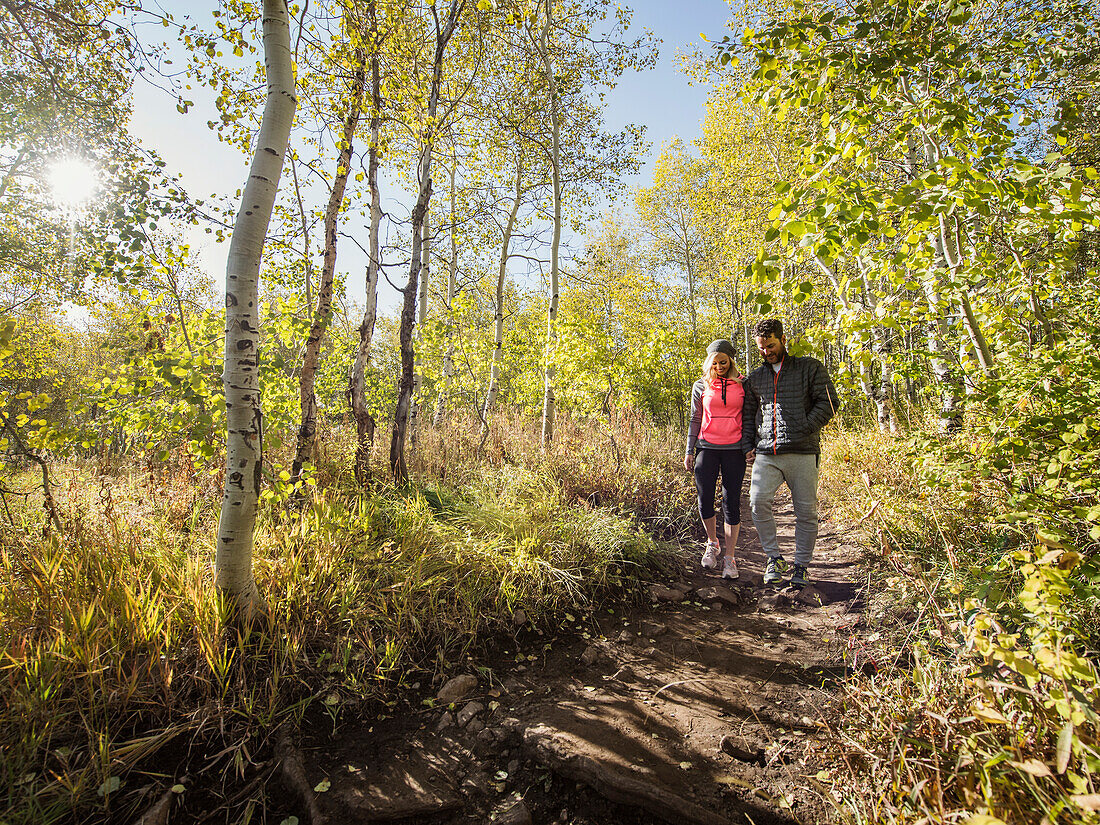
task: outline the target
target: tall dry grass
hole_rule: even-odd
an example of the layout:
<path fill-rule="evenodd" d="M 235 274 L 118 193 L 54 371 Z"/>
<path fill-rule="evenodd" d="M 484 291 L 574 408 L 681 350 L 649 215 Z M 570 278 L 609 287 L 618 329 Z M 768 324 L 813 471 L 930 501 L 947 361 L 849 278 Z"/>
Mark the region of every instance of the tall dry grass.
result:
<path fill-rule="evenodd" d="M 275 480 L 261 507 L 255 535 L 255 576 L 269 606 L 269 626 L 247 632 L 231 628 L 210 576 L 219 497 L 216 477 L 178 456 L 170 464 L 117 468 L 109 476 L 79 464 L 55 469 L 64 531 L 43 539 L 42 513 L 33 499 L 11 505 L 12 520 L 0 526 L 0 820 L 9 823 L 133 821 L 154 794 L 185 779 L 188 797 L 232 820 L 258 804 L 274 737 L 306 717 L 338 724 L 347 714 L 408 712 L 437 683 L 494 645 L 498 652 L 517 647 L 523 634 L 559 632 L 561 616 L 635 598 L 669 557 L 647 528 L 681 530 L 685 493 L 674 482 L 662 435 L 636 429 L 621 467 L 609 467 L 598 446 L 586 444 L 583 424 L 566 424 L 561 441 L 545 454 L 537 448 L 536 423 L 514 419 L 499 427 L 480 459 L 471 446 L 480 435 L 468 423 L 420 433 L 411 488 L 397 489 L 381 481 L 365 492 L 353 484 L 345 435 L 331 430 L 301 509 L 286 507 L 288 491 Z M 633 503 L 646 503 L 636 518 Z"/>

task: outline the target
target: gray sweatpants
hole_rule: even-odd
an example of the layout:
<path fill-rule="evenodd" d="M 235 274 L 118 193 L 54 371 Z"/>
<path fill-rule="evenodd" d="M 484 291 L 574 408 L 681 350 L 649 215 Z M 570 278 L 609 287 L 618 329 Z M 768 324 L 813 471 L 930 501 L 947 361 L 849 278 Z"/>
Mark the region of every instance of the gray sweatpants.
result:
<path fill-rule="evenodd" d="M 808 566 L 812 558 L 818 532 L 817 488 L 818 482 L 818 456 L 814 454 L 766 454 L 757 452 L 752 468 L 749 497 L 752 518 L 765 554 L 771 558 L 780 556 L 774 512 L 774 497 L 780 485 L 785 481 L 790 489 L 795 517 L 795 540 L 794 565 Z"/>

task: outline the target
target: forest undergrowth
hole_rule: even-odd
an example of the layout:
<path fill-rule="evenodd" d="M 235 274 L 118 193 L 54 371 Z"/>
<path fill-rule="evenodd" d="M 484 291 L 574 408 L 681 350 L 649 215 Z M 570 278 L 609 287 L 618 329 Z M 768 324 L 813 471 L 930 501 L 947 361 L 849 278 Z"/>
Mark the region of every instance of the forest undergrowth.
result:
<path fill-rule="evenodd" d="M 444 678 L 503 654 L 520 633 L 553 636 L 566 612 L 640 599 L 641 586 L 674 560 L 668 548 L 695 528 L 691 481 L 679 466 L 680 434 L 623 417 L 612 450 L 604 427 L 563 420 L 553 449 L 542 455 L 535 421 L 501 416 L 482 448 L 478 421 L 462 421 L 419 433 L 407 490 L 377 480 L 363 493 L 347 468 L 351 435 L 340 427 L 328 428 L 301 507 L 290 506 L 292 489 L 275 477 L 264 496 L 256 536 L 255 574 L 269 610 L 267 626 L 234 631 L 212 586 L 210 569 L 221 483 L 178 451 L 167 463 L 71 463 L 55 469 L 62 534 L 47 529 L 40 501 L 8 497 L 0 565 L 3 578 L 0 728 L 4 822 L 113 821 L 131 821 L 169 780 L 180 794 L 203 794 L 220 817 L 241 821 L 260 805 L 274 746 L 306 718 L 338 724 L 352 715 L 412 713 Z M 842 822 L 1096 822 L 1099 809 L 1096 664 L 1100 619 L 1093 511 L 1073 503 L 1089 497 L 1064 485 L 1044 487 L 1051 452 L 1036 435 L 1046 408 L 1039 401 L 1019 414 L 1035 454 L 999 467 L 1003 435 L 953 440 L 919 434 L 890 439 L 860 427 L 828 429 L 822 485 L 833 518 L 849 523 L 867 550 L 871 602 L 831 726 L 833 765 L 822 782 Z M 1088 437 L 1063 457 L 1057 479 L 1085 478 L 1096 447 Z M 1008 469 L 1030 481 L 1005 485 Z"/>
<path fill-rule="evenodd" d="M 838 432 L 828 441 L 823 484 L 835 514 L 857 524 L 868 555 L 867 634 L 852 651 L 857 674 L 843 684 L 833 731 L 834 768 L 827 783 L 842 820 L 863 823 L 1094 823 L 1100 820 L 1100 691 L 1096 685 L 1100 645 L 1100 562 L 1097 531 L 1095 389 L 1089 375 L 1094 358 L 1068 358 L 1062 347 L 1039 356 L 991 393 L 974 399 L 972 427 L 955 438 L 918 435 L 895 439 L 868 432 Z M 1076 420 L 1080 437 L 1063 422 Z"/>
<path fill-rule="evenodd" d="M 255 572 L 269 609 L 267 625 L 234 630 L 212 585 L 211 567 L 220 493 L 217 473 L 203 472 L 179 450 L 167 463 L 73 463 L 54 469 L 62 533 L 46 528 L 40 498 L 8 499 L 0 552 L 2 637 L 0 724 L 0 821 L 11 824 L 65 821 L 133 821 L 168 779 L 179 793 L 205 794 L 224 819 L 246 821 L 260 800 L 265 757 L 304 717 L 330 719 L 334 728 L 349 715 L 415 712 L 410 706 L 445 678 L 475 665 L 490 646 L 500 655 L 519 634 L 550 634 L 566 612 L 629 602 L 671 557 L 655 535 L 672 536 L 689 524 L 691 493 L 666 434 L 629 424 L 622 429 L 622 465 L 609 462 L 598 431 L 565 421 L 552 451 L 541 455 L 536 424 L 516 418 L 495 426 L 479 458 L 477 423 L 456 423 L 441 431 L 421 432 L 413 466 L 416 483 L 405 490 L 380 482 L 361 492 L 343 458 L 353 452 L 347 431 L 330 429 L 302 506 L 288 503 L 293 490 L 276 478 L 264 495 L 256 533 Z"/>

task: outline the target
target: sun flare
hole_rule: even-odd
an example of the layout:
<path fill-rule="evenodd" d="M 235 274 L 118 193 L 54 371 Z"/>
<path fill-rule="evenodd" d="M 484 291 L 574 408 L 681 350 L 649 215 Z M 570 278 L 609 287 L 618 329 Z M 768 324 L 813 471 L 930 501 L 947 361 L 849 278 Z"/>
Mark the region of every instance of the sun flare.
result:
<path fill-rule="evenodd" d="M 86 205 L 96 194 L 100 187 L 98 171 L 92 164 L 80 158 L 72 157 L 59 160 L 51 166 L 49 178 L 54 200 L 60 207 L 76 209 Z"/>

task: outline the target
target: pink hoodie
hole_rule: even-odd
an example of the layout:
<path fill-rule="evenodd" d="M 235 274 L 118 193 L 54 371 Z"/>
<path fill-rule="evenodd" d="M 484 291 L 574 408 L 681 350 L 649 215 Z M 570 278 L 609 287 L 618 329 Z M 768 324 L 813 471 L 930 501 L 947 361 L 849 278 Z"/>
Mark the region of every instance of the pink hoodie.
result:
<path fill-rule="evenodd" d="M 693 385 L 691 416 L 689 428 L 687 449 L 690 454 L 695 446 L 721 448 L 737 448 L 742 440 L 744 389 L 738 380 L 717 378 L 709 382 L 701 378 Z"/>

